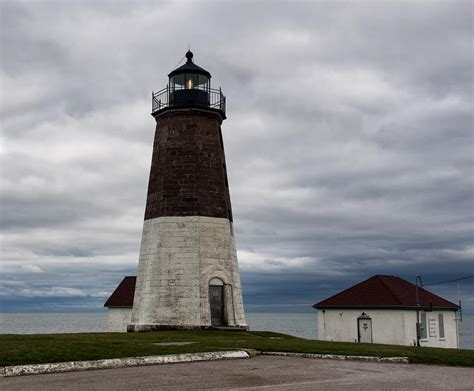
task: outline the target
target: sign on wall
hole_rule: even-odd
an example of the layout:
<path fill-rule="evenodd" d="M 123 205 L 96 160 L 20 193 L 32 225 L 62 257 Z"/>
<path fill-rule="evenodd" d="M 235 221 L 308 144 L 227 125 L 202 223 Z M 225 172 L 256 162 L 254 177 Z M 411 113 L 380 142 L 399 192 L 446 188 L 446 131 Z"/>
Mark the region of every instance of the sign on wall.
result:
<path fill-rule="evenodd" d="M 429 336 L 431 337 L 435 337 L 437 336 L 436 327 L 436 320 L 434 319 L 429 319 Z"/>

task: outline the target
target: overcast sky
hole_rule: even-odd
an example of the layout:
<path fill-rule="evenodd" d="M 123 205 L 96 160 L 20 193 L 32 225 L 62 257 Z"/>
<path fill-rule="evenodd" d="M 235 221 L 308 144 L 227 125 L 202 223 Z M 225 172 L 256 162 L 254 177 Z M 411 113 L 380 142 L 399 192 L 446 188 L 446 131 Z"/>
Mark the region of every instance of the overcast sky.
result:
<path fill-rule="evenodd" d="M 211 72 L 213 87 L 221 86 L 227 97 L 227 117 L 223 129 L 244 299 L 248 311 L 311 311 L 311 305 L 374 274 L 398 275 L 413 282 L 418 272 L 426 284 L 474 274 L 473 183 L 473 22 L 471 1 L 341 2 L 246 2 L 1 1 L 1 14 L 1 308 L 5 311 L 83 311 L 99 309 L 124 275 L 136 275 L 155 123 L 151 115 L 151 91 L 165 87 L 168 74 L 184 56 L 190 42 L 195 62 Z M 473 278 L 458 284 L 466 311 L 474 311 Z M 457 302 L 456 283 L 429 287 L 432 291 Z"/>

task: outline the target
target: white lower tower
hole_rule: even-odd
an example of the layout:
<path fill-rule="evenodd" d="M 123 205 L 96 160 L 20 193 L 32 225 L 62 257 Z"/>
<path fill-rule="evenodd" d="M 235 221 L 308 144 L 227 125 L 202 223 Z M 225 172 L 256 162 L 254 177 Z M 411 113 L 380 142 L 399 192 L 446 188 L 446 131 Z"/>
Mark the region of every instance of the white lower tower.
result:
<path fill-rule="evenodd" d="M 234 238 L 231 224 L 228 219 L 196 216 L 188 217 L 160 217 L 145 221 L 141 246 L 138 273 L 130 331 L 145 331 L 161 329 L 189 329 L 216 326 L 246 327 Z"/>

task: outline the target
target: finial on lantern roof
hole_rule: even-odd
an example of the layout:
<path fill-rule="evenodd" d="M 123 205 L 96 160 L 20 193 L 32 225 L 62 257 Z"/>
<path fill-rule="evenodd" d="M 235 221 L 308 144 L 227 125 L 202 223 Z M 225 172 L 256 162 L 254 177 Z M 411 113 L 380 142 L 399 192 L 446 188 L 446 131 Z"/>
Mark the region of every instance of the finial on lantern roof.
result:
<path fill-rule="evenodd" d="M 188 64 L 190 62 L 192 62 L 193 54 L 190 50 L 188 50 L 185 56 L 186 56 Z"/>

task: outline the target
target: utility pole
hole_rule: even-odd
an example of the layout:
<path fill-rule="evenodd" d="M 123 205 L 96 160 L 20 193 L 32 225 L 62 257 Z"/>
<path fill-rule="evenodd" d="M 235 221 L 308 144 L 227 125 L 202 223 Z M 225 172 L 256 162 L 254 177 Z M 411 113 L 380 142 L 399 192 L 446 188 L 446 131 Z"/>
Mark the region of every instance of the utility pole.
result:
<path fill-rule="evenodd" d="M 456 316 L 456 320 L 457 336 L 457 346 L 459 349 L 460 343 L 459 339 L 460 327 L 460 323 L 462 323 L 462 306 L 460 292 L 459 286 L 459 282 L 457 282 L 457 287 L 459 311 L 458 312 L 459 316 Z"/>
<path fill-rule="evenodd" d="M 418 273 L 416 276 L 416 303 L 417 307 L 416 314 L 417 319 L 416 324 L 416 344 L 419 348 L 420 344 L 421 334 L 421 329 L 422 327 L 420 321 L 420 313 L 419 292 L 419 287 L 423 287 L 423 283 L 420 275 Z"/>

